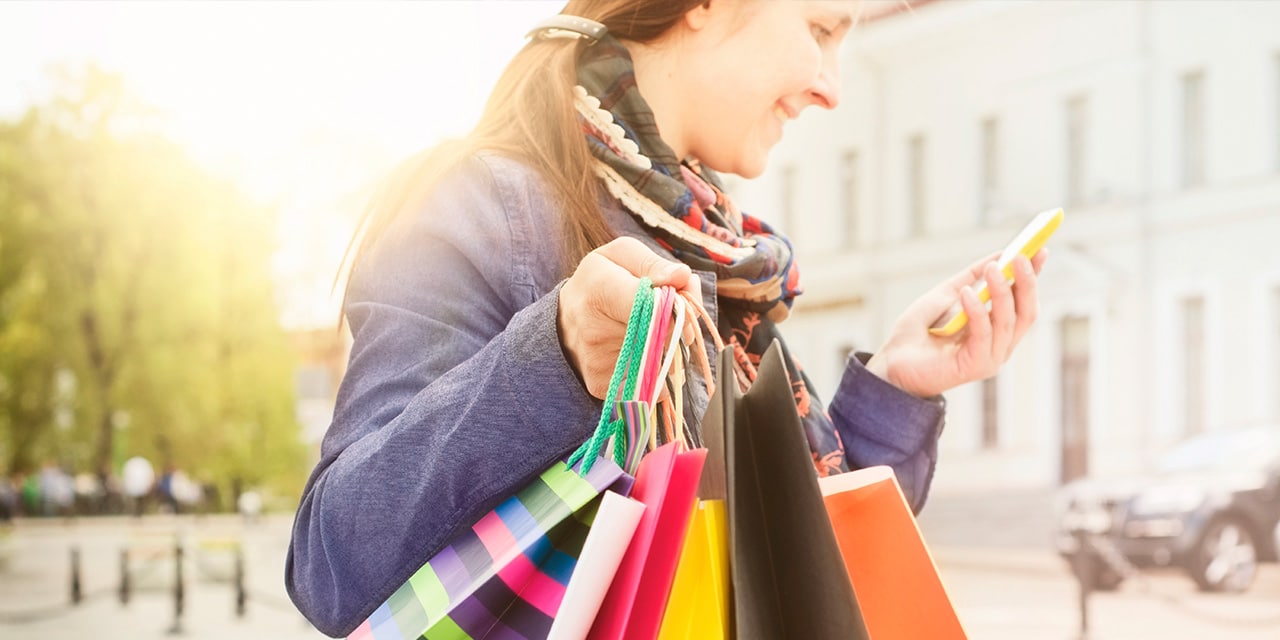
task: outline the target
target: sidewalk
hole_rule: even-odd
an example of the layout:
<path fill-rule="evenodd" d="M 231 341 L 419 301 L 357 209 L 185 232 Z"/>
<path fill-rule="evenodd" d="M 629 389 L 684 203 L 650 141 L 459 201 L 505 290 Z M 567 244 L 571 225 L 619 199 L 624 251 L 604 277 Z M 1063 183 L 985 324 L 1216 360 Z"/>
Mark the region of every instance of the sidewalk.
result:
<path fill-rule="evenodd" d="M 1070 571 L 1065 561 L 1053 551 L 1021 548 L 1002 549 L 986 547 L 934 546 L 931 549 L 936 564 L 943 570 L 978 570 L 1018 574 L 1035 574 L 1047 576 L 1071 576 Z"/>
<path fill-rule="evenodd" d="M 98 519 L 69 523 L 57 521 L 24 521 L 14 533 L 14 555 L 8 568 L 0 571 L 0 638 L 134 640 L 167 638 L 173 625 L 172 563 L 159 563 L 148 579 L 139 578 L 133 599 L 122 607 L 117 597 L 119 549 L 128 540 L 172 541 L 175 532 L 185 532 L 194 550 L 199 540 L 240 534 L 244 539 L 250 595 L 246 617 L 236 618 L 234 594 L 228 582 L 211 579 L 194 552 L 189 558 L 181 638 L 319 640 L 323 638 L 292 607 L 283 591 L 283 566 L 291 519 L 281 516 L 247 527 L 235 517 L 221 516 L 198 521 L 186 518 Z M 945 585 L 970 637 L 976 640 L 1076 640 L 1079 626 L 1079 589 L 1066 564 L 1048 547 L 1020 546 L 996 547 L 989 538 L 984 545 L 929 543 Z M 1112 593 L 1097 593 L 1091 600 L 1093 640 L 1132 640 L 1156 637 L 1171 640 L 1231 639 L 1236 640 L 1274 640 L 1279 637 L 1280 566 L 1268 565 L 1250 593 L 1237 596 L 1198 593 L 1189 579 L 1175 572 L 1150 576 L 1149 587 L 1135 580 Z M 69 548 L 74 544 L 83 549 L 85 602 L 76 608 L 68 605 Z M 6 623 L 3 614 L 48 608 L 52 616 L 24 624 Z M 966 529 L 977 533 L 986 526 L 977 522 Z"/>
<path fill-rule="evenodd" d="M 20 519 L 9 535 L 10 561 L 0 569 L 0 638 L 53 640 L 91 637 L 106 640 L 132 640 L 169 637 L 175 620 L 173 544 L 178 537 L 184 541 L 184 594 L 179 637 L 218 639 L 233 638 L 295 640 L 316 640 L 324 637 L 306 622 L 289 601 L 283 587 L 284 561 L 292 516 L 281 514 L 251 525 L 232 514 L 206 516 L 99 517 L 74 519 Z M 230 543 L 243 543 L 248 600 L 245 617 L 237 617 Z M 128 546 L 138 552 L 131 558 L 131 597 L 126 605 L 119 601 L 121 551 Z M 79 606 L 70 605 L 71 549 L 80 549 L 83 600 Z"/>
<path fill-rule="evenodd" d="M 931 548 L 944 547 L 1044 550 L 1051 552 L 1056 521 L 1054 510 L 1054 491 L 1049 489 L 1031 489 L 1026 490 L 961 494 L 935 494 L 930 497 L 918 518 L 920 527 Z"/>

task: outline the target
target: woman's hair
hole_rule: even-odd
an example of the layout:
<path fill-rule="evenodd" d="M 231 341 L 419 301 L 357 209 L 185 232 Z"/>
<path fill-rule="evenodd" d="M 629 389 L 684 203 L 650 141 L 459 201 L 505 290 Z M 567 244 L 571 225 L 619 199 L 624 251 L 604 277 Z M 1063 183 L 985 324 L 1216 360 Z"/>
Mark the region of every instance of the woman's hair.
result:
<path fill-rule="evenodd" d="M 586 42 L 578 39 L 540 39 L 535 37 L 512 58 L 492 90 L 478 124 L 465 138 L 446 142 L 406 160 L 393 173 L 368 206 L 344 257 L 343 266 L 351 273 L 358 268 L 363 255 L 398 215 L 418 207 L 447 172 L 461 160 L 479 150 L 492 151 L 521 161 L 538 171 L 551 189 L 551 200 L 563 204 L 562 248 L 570 269 L 591 250 L 611 240 L 613 234 L 598 210 L 600 193 L 591 166 L 591 155 L 573 106 L 577 59 Z M 570 0 L 561 13 L 601 22 L 615 38 L 649 43 L 662 35 L 703 0 Z"/>

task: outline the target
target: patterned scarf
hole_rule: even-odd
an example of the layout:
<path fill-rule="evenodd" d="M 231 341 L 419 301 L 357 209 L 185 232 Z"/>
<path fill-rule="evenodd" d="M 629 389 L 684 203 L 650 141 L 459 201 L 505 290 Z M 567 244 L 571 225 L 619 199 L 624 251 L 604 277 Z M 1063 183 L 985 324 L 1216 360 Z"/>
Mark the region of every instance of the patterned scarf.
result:
<path fill-rule="evenodd" d="M 607 188 L 663 248 L 694 269 L 716 273 L 720 335 L 733 348 L 748 383 L 754 378 L 755 366 L 774 338 L 782 343 L 794 394 L 816 468 L 820 476 L 847 471 L 843 447 L 837 432 L 808 380 L 782 340 L 777 325 L 787 318 L 795 296 L 800 295 L 799 274 L 790 242 L 763 221 L 740 211 L 723 191 L 717 174 L 692 159 L 680 160 L 660 137 L 652 111 L 638 91 L 630 54 L 616 39 L 610 36 L 585 49 L 579 61 L 577 107 L 581 125 L 597 162 L 594 169 Z"/>

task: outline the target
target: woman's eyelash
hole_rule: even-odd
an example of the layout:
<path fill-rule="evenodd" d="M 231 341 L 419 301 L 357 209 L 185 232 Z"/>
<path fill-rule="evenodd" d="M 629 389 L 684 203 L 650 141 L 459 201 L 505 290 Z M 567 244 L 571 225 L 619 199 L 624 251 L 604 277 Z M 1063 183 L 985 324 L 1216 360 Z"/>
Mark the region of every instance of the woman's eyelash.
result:
<path fill-rule="evenodd" d="M 834 33 L 833 31 L 819 24 L 815 24 L 811 25 L 811 29 L 816 38 L 825 39 L 831 37 Z"/>

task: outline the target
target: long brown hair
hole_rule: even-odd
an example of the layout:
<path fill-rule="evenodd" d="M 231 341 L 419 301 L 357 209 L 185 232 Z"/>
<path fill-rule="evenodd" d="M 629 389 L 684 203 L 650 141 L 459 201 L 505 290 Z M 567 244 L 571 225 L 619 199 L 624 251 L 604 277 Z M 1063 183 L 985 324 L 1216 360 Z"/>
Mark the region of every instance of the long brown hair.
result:
<path fill-rule="evenodd" d="M 491 91 L 478 125 L 464 138 L 443 143 L 408 159 L 395 170 L 367 208 L 347 249 L 342 268 L 350 276 L 359 267 L 362 256 L 397 216 L 420 205 L 450 168 L 466 157 L 483 149 L 521 160 L 539 172 L 551 190 L 552 199 L 563 205 L 561 246 L 570 269 L 589 252 L 614 237 L 598 210 L 600 191 L 590 166 L 591 156 L 573 106 L 573 88 L 576 83 L 576 62 L 586 42 L 579 40 L 534 38 L 514 56 Z M 656 40 L 703 0 L 570 0 L 560 13 L 587 18 L 604 24 L 611 35 L 620 39 L 646 43 Z"/>

